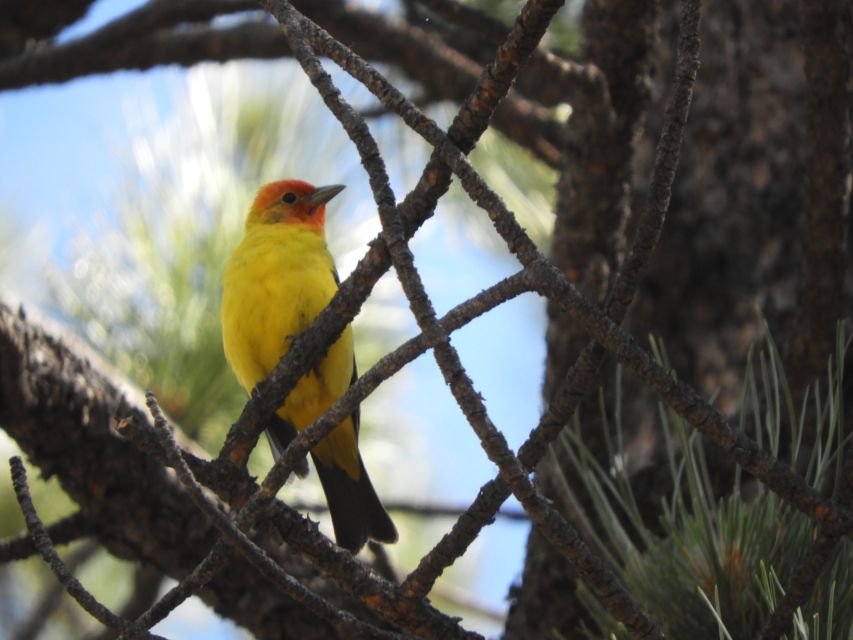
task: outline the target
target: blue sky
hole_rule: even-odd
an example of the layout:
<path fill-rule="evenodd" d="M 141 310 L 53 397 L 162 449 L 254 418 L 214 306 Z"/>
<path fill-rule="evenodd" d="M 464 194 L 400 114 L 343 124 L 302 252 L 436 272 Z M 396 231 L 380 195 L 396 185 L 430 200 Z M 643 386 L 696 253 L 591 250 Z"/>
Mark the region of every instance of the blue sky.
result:
<path fill-rule="evenodd" d="M 165 119 L 175 107 L 175 90 L 184 85 L 184 70 L 162 69 L 144 73 L 120 73 L 78 80 L 71 83 L 0 94 L 0 137 L 5 151 L 0 155 L 0 215 L 11 220 L 22 235 L 36 240 L 26 257 L 33 282 L 15 293 L 25 300 L 40 300 L 40 272 L 46 261 L 64 262 L 66 245 L 80 225 L 85 227 L 96 211 L 109 211 L 123 177 L 123 164 L 116 160 L 132 142 L 126 119 L 127 104 L 142 99 L 149 101 Z M 538 419 L 541 408 L 540 391 L 544 358 L 544 306 L 530 294 L 500 308 L 454 335 L 453 340 L 496 425 L 502 429 L 515 449 Z M 481 485 L 496 474 L 445 385 L 429 353 L 409 366 L 400 402 L 415 419 L 431 453 L 430 493 L 442 502 L 468 505 Z M 420 271 L 439 314 L 517 269 L 517 265 L 465 237 L 448 222 L 451 216 L 439 215 L 413 246 Z M 510 583 L 519 577 L 528 527 L 500 520 L 486 530 L 473 549 L 467 567 L 473 567 L 472 597 L 502 611 Z M 158 629 L 172 638 L 235 638 L 234 628 L 203 616 L 203 631 L 186 620 L 197 620 L 195 614 L 188 617 L 175 616 Z M 126 3 L 101 0 L 79 33 L 126 9 Z M 435 543 L 444 527 L 426 535 L 425 544 Z M 492 625 L 477 626 L 482 631 L 494 634 L 499 629 Z M 369 199 L 365 177 L 358 193 Z M 413 322 L 405 337 L 414 334 Z"/>

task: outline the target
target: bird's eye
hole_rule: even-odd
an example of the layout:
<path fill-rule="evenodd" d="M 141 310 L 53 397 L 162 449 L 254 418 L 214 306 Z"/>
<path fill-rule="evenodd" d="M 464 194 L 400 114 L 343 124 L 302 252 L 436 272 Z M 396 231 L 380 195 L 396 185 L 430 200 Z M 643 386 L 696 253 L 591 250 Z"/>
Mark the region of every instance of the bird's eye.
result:
<path fill-rule="evenodd" d="M 292 204 L 296 202 L 297 198 L 296 194 L 292 192 L 287 192 L 281 197 L 281 201 L 286 204 Z"/>

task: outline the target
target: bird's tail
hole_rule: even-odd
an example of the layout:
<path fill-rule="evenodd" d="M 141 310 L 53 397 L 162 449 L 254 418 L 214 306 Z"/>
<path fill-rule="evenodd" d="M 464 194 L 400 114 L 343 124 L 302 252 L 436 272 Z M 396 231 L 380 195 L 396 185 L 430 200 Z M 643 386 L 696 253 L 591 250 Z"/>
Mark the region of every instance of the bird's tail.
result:
<path fill-rule="evenodd" d="M 353 479 L 341 468 L 325 464 L 316 457 L 312 455 L 327 501 L 338 545 L 354 552 L 359 550 L 369 538 L 382 542 L 392 543 L 397 541 L 398 535 L 393 522 L 381 503 L 373 487 L 359 454 L 360 476 L 358 480 Z"/>
<path fill-rule="evenodd" d="M 382 542 L 392 543 L 397 541 L 398 535 L 393 522 L 381 503 L 373 487 L 359 454 L 360 477 L 355 481 L 340 467 L 325 464 L 312 454 L 313 459 L 326 497 L 335 533 L 335 538 L 338 545 L 354 552 L 360 550 L 369 538 Z M 274 415 L 267 427 L 267 434 L 274 457 L 278 459 L 296 435 L 296 430 L 289 422 Z M 307 460 L 305 464 L 296 469 L 296 473 L 303 478 L 307 473 Z"/>
<path fill-rule="evenodd" d="M 273 414 L 267 426 L 267 437 L 273 456 L 276 461 L 282 457 L 286 448 L 297 435 L 296 430 L 291 423 L 281 418 L 277 415 Z M 306 458 L 302 458 L 293 470 L 299 478 L 305 478 L 308 474 L 308 464 Z"/>

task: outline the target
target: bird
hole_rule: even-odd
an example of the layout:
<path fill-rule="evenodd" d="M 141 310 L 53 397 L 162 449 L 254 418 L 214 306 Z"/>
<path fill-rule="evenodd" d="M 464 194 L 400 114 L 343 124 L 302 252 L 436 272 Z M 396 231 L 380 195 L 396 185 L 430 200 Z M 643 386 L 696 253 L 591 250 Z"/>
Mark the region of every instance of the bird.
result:
<path fill-rule="evenodd" d="M 222 283 L 221 321 L 224 352 L 233 373 L 247 393 L 268 376 L 299 333 L 305 330 L 330 301 L 340 285 L 333 258 L 325 241 L 326 204 L 345 188 L 342 184 L 315 187 L 303 180 L 285 179 L 261 186 L 246 216 L 243 238 L 226 262 Z M 358 407 L 311 450 L 311 457 L 325 494 L 337 544 L 355 553 L 370 539 L 386 543 L 397 542 L 398 532 L 372 485 L 358 449 L 360 414 Z M 351 325 L 347 327 L 312 371 L 301 378 L 266 426 L 266 432 L 274 457 L 278 460 L 294 437 L 328 409 L 357 378 Z"/>

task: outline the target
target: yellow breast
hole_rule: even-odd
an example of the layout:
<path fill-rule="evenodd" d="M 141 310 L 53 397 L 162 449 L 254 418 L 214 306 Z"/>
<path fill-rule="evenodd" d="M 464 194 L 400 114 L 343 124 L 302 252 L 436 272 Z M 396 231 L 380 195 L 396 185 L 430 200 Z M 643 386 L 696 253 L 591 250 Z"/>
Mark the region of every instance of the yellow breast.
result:
<path fill-rule="evenodd" d="M 223 278 L 222 323 L 225 354 L 241 385 L 249 392 L 269 374 L 289 347 L 291 340 L 307 327 L 332 298 L 337 289 L 334 274 L 334 265 L 322 235 L 311 229 L 297 225 L 260 225 L 251 229 L 229 259 Z M 351 330 L 348 326 L 321 363 L 298 384 L 279 413 L 298 429 L 304 428 L 330 406 L 349 386 L 353 369 L 353 350 Z"/>

